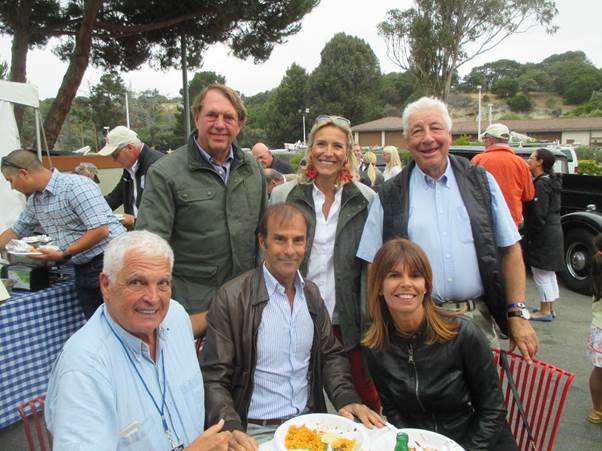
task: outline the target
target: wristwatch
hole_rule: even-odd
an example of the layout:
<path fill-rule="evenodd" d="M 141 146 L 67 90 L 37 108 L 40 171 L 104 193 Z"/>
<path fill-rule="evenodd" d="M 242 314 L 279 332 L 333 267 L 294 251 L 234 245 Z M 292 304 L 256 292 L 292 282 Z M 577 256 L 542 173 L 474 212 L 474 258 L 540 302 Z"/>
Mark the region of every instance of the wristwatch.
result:
<path fill-rule="evenodd" d="M 529 311 L 524 304 L 513 304 L 509 305 L 508 306 L 510 309 L 511 305 L 515 306 L 514 307 L 514 308 L 519 307 L 519 305 L 525 306 L 518 309 L 520 310 L 510 311 L 506 314 L 508 318 L 517 317 L 519 317 L 523 319 L 528 320 L 530 319 L 530 315 Z"/>

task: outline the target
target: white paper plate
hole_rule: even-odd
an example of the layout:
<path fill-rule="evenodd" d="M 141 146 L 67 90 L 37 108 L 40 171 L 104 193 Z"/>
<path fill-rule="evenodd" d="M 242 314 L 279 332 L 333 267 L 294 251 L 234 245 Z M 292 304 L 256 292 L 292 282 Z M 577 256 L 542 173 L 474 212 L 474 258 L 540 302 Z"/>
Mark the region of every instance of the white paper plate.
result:
<path fill-rule="evenodd" d="M 279 426 L 275 433 L 273 441 L 273 448 L 278 451 L 287 451 L 283 441 L 290 426 L 299 426 L 303 425 L 311 429 L 316 429 L 325 432 L 330 432 L 341 435 L 341 437 L 357 440 L 359 445 L 360 450 L 368 450 L 368 437 L 365 431 L 365 428 L 361 425 L 339 415 L 325 414 L 309 414 L 296 417 L 289 420 Z"/>
<path fill-rule="evenodd" d="M 409 443 L 410 447 L 415 446 L 417 451 L 425 449 L 435 449 L 438 451 L 464 451 L 464 449 L 454 441 L 440 434 L 431 431 L 419 429 L 409 429 L 399 429 L 409 435 Z M 396 434 L 390 431 L 386 432 L 391 432 L 372 436 L 371 441 L 371 447 L 372 451 L 386 451 L 393 450 L 395 446 Z"/>
<path fill-rule="evenodd" d="M 19 256 L 40 256 L 45 255 L 41 252 L 9 252 L 9 254 Z"/>

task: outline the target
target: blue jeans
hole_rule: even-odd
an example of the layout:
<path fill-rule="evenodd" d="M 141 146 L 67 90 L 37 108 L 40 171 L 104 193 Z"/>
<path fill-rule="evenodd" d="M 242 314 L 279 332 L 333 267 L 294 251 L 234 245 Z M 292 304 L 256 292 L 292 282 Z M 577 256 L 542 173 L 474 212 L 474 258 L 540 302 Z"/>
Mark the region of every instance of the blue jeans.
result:
<path fill-rule="evenodd" d="M 74 265 L 75 273 L 75 285 L 76 291 L 80 305 L 86 318 L 89 319 L 100 305 L 103 303 L 103 299 L 99 282 L 99 275 L 102 270 L 103 264 L 103 254 L 99 254 L 89 262 L 77 265 Z"/>

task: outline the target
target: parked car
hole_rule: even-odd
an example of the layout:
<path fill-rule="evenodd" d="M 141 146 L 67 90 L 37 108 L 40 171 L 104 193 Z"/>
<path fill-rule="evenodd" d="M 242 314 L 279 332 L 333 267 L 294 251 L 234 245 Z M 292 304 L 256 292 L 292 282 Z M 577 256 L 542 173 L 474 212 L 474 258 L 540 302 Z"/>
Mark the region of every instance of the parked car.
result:
<path fill-rule="evenodd" d="M 573 174 L 569 173 L 569 163 L 563 148 L 552 148 L 552 152 L 556 155 L 555 172 L 562 174 L 563 184 L 561 202 L 561 208 L 564 245 L 564 268 L 560 273 L 560 277 L 568 288 L 574 291 L 585 294 L 592 294 L 592 284 L 590 270 L 590 261 L 596 250 L 593 244 L 593 239 L 598 233 L 602 233 L 602 212 L 597 209 L 602 207 L 602 176 L 594 176 Z M 451 154 L 463 156 L 469 159 L 484 150 L 483 146 L 451 146 L 449 150 Z M 534 148 L 530 146 L 515 148 L 516 154 L 527 160 Z"/>

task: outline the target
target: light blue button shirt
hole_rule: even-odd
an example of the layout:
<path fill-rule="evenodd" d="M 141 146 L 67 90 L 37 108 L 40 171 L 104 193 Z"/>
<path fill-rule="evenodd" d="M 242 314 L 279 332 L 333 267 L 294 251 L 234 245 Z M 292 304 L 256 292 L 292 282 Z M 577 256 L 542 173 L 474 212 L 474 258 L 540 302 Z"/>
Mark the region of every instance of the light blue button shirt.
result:
<path fill-rule="evenodd" d="M 120 327 L 110 316 L 102 304 L 90 320 L 67 341 L 51 373 L 46 401 L 45 416 L 48 428 L 53 435 L 53 448 L 57 450 L 129 450 L 166 451 L 172 448 L 163 428 L 159 414 L 112 329 L 123 342 L 153 396 L 160 406 L 163 378 L 160 354 L 164 355 L 166 382 L 165 415 L 169 428 L 178 444 L 188 445 L 202 433 L 204 426 L 204 395 L 202 378 L 195 352 L 190 319 L 181 305 L 172 300 L 166 317 L 162 323 L 158 333 L 157 362 L 152 362 L 147 344 Z"/>
<path fill-rule="evenodd" d="M 433 298 L 440 301 L 473 298 L 483 295 L 483 290 L 474 241 L 467 210 L 464 205 L 449 159 L 447 167 L 442 177 L 435 181 L 415 166 L 410 178 L 410 194 L 408 232 L 411 240 L 421 246 L 427 255 L 433 269 Z M 494 226 L 497 247 L 507 247 L 519 241 L 520 237 L 497 182 L 488 172 L 487 177 L 492 197 L 491 207 Z M 366 261 L 371 262 L 382 243 L 383 212 L 379 197 L 375 196 L 370 206 L 369 213 L 358 249 L 357 256 Z"/>
<path fill-rule="evenodd" d="M 291 307 L 283 286 L 278 282 L 264 265 L 263 270 L 264 278 L 269 300 L 263 311 L 257 337 L 257 362 L 254 377 L 254 388 L 248 413 L 248 419 L 276 419 L 292 417 L 303 412 L 307 405 L 309 385 L 308 376 L 311 350 L 314 333 L 314 324 L 309 312 L 303 289 L 305 283 L 298 272 L 295 282 L 295 296 Z"/>

